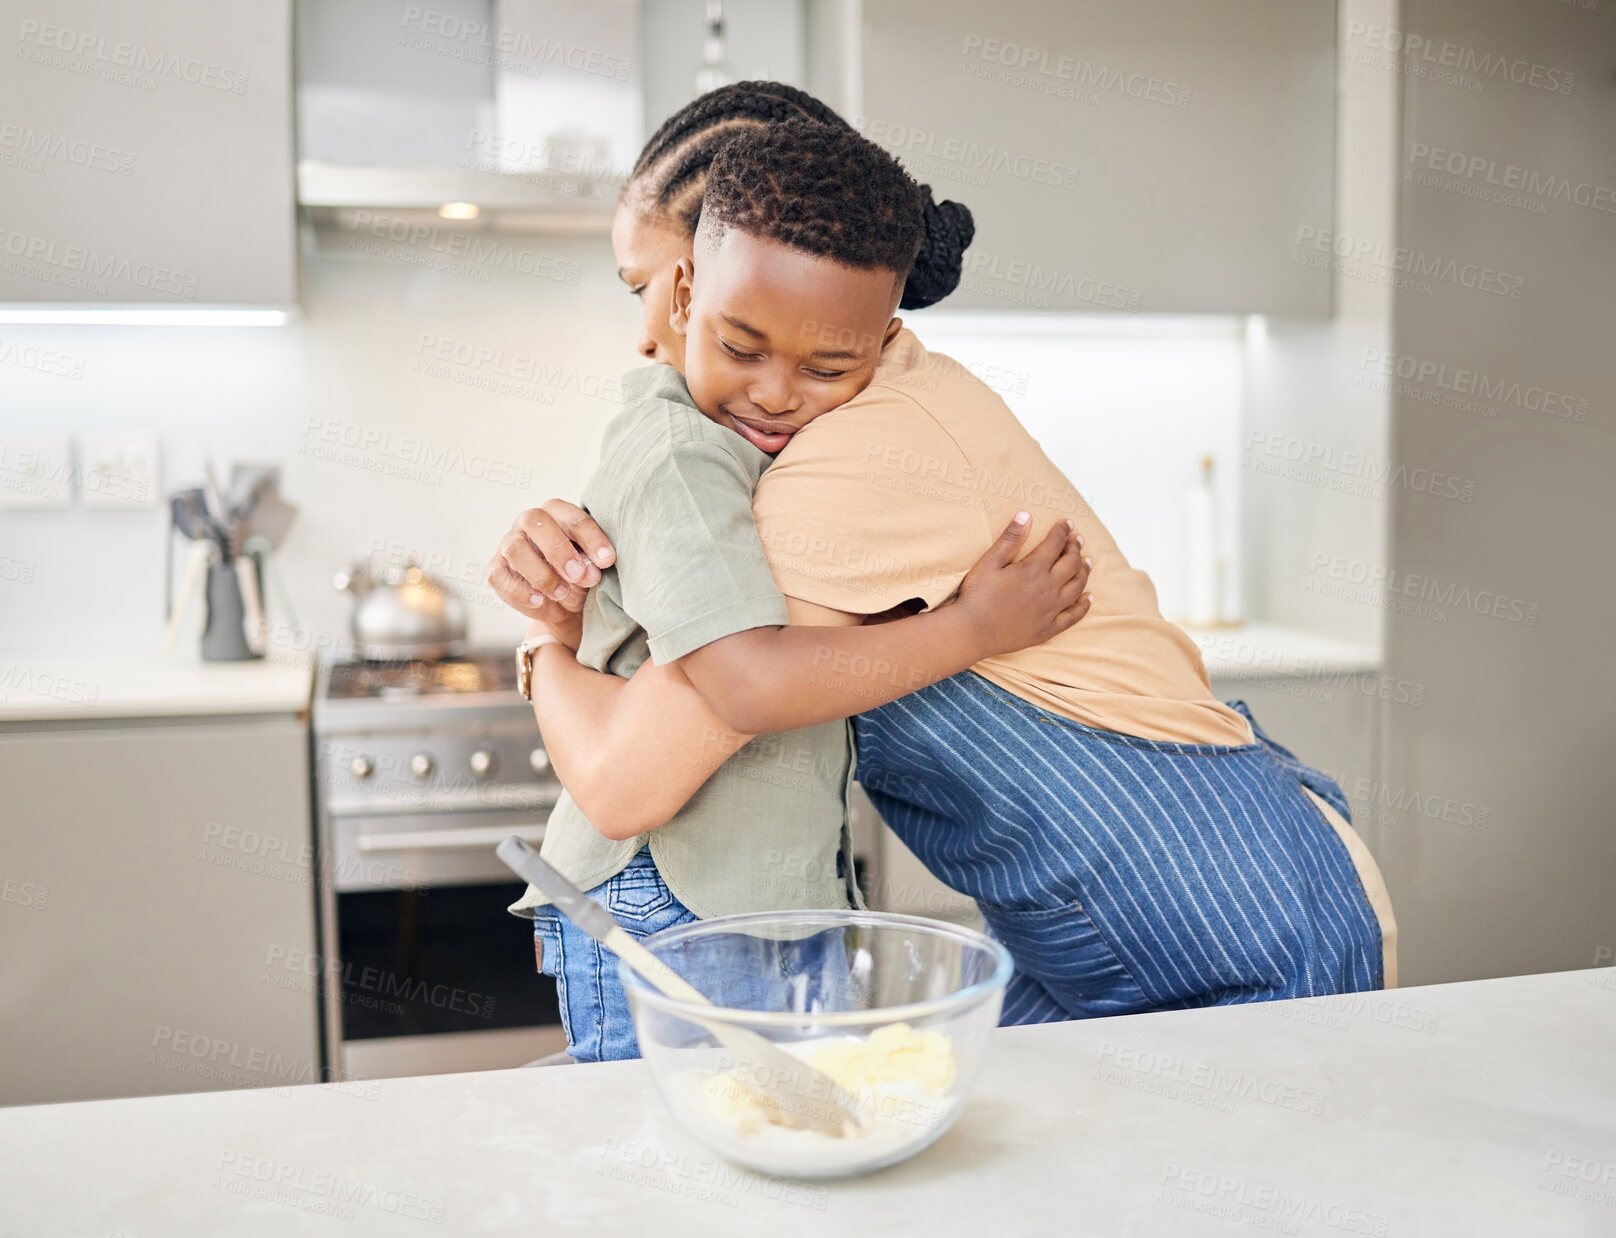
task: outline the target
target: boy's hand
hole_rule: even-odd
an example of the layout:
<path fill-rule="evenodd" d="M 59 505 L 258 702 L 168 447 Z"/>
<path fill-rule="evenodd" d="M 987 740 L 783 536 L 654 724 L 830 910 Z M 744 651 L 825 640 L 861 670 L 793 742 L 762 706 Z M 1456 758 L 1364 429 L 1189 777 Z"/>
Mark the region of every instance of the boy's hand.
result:
<path fill-rule="evenodd" d="M 1038 546 L 1017 562 L 1015 557 L 1030 528 L 1030 514 L 1021 511 L 962 581 L 956 605 L 967 610 L 981 639 L 985 658 L 1041 644 L 1074 625 L 1087 614 L 1092 598 L 1085 591 L 1092 562 L 1081 555 L 1082 538 L 1073 536 L 1070 520 L 1057 523 Z"/>
<path fill-rule="evenodd" d="M 561 499 L 550 499 L 537 508 L 522 512 L 515 520 L 490 561 L 484 578 L 500 599 L 526 617 L 550 624 L 560 637 L 570 615 L 575 617 L 581 610 L 588 591 L 601 580 L 601 569 L 615 561 L 614 548 L 594 520 L 580 507 Z"/>

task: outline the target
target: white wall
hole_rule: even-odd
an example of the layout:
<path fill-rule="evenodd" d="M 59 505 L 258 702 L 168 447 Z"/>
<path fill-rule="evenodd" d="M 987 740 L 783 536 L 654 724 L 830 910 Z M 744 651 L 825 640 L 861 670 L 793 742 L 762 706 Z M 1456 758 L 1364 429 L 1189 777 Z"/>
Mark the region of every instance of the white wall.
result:
<path fill-rule="evenodd" d="M 379 544 L 392 562 L 409 552 L 462 588 L 469 601 L 474 640 L 513 641 L 522 626 L 481 584 L 483 564 L 515 513 L 552 494 L 576 497 L 594 463 L 603 424 L 616 410 L 616 379 L 630 364 L 638 306 L 619 282 L 604 238 L 512 237 L 510 255 L 476 263 L 445 255 L 448 231 L 413 249 L 349 229 L 323 233 L 304 261 L 305 316 L 283 328 L 0 327 L 0 428 L 153 429 L 162 437 L 162 493 L 201 482 L 203 458 L 279 462 L 300 519 L 278 559 L 302 629 L 277 633 L 281 647 L 303 647 L 344 634 L 349 600 L 329 587 L 332 572 Z M 1183 489 L 1204 449 L 1232 459 L 1239 400 L 1239 345 L 1233 338 L 1008 338 L 950 331 L 940 322 L 923 335 L 985 370 L 1106 519 L 1131 557 L 1159 575 L 1166 609 L 1176 606 Z M 165 512 L 74 509 L 0 512 L 0 559 L 27 570 L 0 571 L 0 652 L 20 656 L 155 648 L 162 628 Z M 83 360 L 81 379 L 57 377 L 5 362 L 8 342 L 39 345 Z M 434 362 L 430 340 L 485 357 L 481 363 Z M 518 273 L 536 258 L 577 283 Z"/>
<path fill-rule="evenodd" d="M 1391 291 L 1370 264 L 1347 266 L 1316 248 L 1310 232 L 1294 256 L 1334 262 L 1334 314 L 1329 320 L 1254 319 L 1247 334 L 1245 418 L 1239 463 L 1244 494 L 1245 587 L 1252 613 L 1270 621 L 1379 649 L 1383 625 L 1381 611 L 1321 594 L 1317 555 L 1379 564 L 1384 558 L 1388 496 L 1388 397 L 1365 357 L 1390 351 Z M 1294 220 L 1297 238 L 1308 228 L 1391 247 L 1396 235 L 1398 81 L 1392 73 L 1344 55 L 1338 60 L 1335 220 Z M 1346 51 L 1362 43 L 1348 36 L 1355 25 L 1396 28 L 1397 0 L 1342 0 L 1338 7 L 1338 46 Z"/>
<path fill-rule="evenodd" d="M 0 327 L 0 359 L 10 344 L 42 346 L 83 360 L 82 378 L 72 380 L 0 362 L 0 428 L 155 429 L 162 442 L 162 492 L 201 482 L 203 458 L 280 462 L 284 493 L 301 513 L 278 561 L 303 627 L 314 635 L 345 632 L 348 598 L 331 590 L 330 575 L 378 542 L 418 556 L 467 588 L 474 639 L 504 641 L 521 627 L 480 584 L 482 565 L 516 512 L 553 493 L 575 495 L 594 462 L 603 423 L 616 410 L 615 381 L 637 358 L 632 350 L 638 307 L 619 283 L 605 238 L 514 237 L 509 255 L 468 262 L 425 245 L 410 248 L 349 230 L 325 235 L 303 265 L 304 318 L 285 328 Z M 27 570 L 0 572 L 0 651 L 19 656 L 155 647 L 163 622 L 162 572 L 167 516 L 161 509 L 129 511 L 75 509 L 0 512 L 0 555 Z M 432 360 L 431 338 L 503 356 L 421 372 Z M 577 282 L 519 273 L 534 254 L 555 260 L 538 266 Z M 526 381 L 497 373 L 518 374 L 522 356 L 534 358 L 543 373 Z M 505 382 L 510 394 L 481 390 L 476 381 Z M 306 644 L 311 637 L 282 634 L 282 643 Z"/>
<path fill-rule="evenodd" d="M 1101 518 L 1132 563 L 1152 575 L 1164 615 L 1181 619 L 1187 602 L 1186 495 L 1199 476 L 1201 457 L 1213 456 L 1226 566 L 1223 614 L 1239 614 L 1240 425 L 1242 392 L 1242 348 L 1235 319 L 1049 319 L 958 315 L 938 309 L 907 318 L 930 348 L 955 356 L 998 391 Z"/>
<path fill-rule="evenodd" d="M 1399 911 L 1407 983 L 1425 983 L 1608 965 L 1616 958 L 1616 773 L 1616 660 L 1609 651 L 1616 585 L 1610 570 L 1616 475 L 1616 228 L 1611 66 L 1616 62 L 1616 11 L 1559 4 L 1530 9 L 1504 0 L 1405 0 L 1403 21 L 1438 47 L 1461 43 L 1532 67 L 1510 81 L 1494 75 L 1478 90 L 1433 76 L 1406 77 L 1402 142 L 1411 177 L 1402 187 L 1398 241 L 1416 253 L 1443 255 L 1520 280 L 1518 298 L 1447 280 L 1396 294 L 1395 351 L 1442 370 L 1403 384 L 1395 396 L 1393 453 L 1398 462 L 1459 476 L 1474 488 L 1470 503 L 1404 490 L 1393 504 L 1387 627 L 1387 674 L 1427 685 L 1420 708 L 1387 709 L 1381 773 L 1372 804 L 1385 823 L 1387 874 Z M 1495 395 L 1476 391 L 1473 407 L 1441 404 L 1460 372 L 1483 376 Z M 1422 150 L 1464 151 L 1471 175 L 1455 174 Z M 1549 70 L 1565 89 L 1543 90 Z"/>

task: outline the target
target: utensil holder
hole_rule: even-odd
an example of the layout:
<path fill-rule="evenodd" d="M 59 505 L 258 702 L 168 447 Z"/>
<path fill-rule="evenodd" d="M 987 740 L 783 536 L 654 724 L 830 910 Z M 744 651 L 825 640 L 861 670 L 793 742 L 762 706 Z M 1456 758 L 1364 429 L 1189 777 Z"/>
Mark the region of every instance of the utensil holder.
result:
<path fill-rule="evenodd" d="M 208 661 L 234 661 L 253 660 L 263 657 L 250 649 L 245 632 L 245 609 L 234 562 L 210 563 L 206 577 L 206 619 L 201 638 L 201 658 Z"/>

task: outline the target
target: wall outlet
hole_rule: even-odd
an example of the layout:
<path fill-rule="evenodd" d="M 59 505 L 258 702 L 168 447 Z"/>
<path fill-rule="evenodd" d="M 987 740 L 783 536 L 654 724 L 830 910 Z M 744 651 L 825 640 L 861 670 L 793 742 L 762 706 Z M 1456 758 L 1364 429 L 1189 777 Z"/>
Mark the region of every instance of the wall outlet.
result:
<path fill-rule="evenodd" d="M 158 436 L 151 432 L 89 432 L 79 435 L 79 451 L 82 505 L 86 507 L 109 508 L 149 508 L 159 505 L 158 452 Z"/>
<path fill-rule="evenodd" d="M 64 508 L 70 506 L 72 497 L 71 442 L 68 434 L 47 430 L 35 431 L 0 431 L 0 508 Z"/>

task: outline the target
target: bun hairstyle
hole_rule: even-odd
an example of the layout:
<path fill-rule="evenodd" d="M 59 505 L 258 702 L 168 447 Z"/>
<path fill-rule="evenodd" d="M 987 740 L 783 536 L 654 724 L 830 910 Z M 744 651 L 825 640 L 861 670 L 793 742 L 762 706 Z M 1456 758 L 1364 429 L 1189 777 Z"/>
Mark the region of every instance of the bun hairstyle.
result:
<path fill-rule="evenodd" d="M 939 203 L 934 200 L 929 186 L 920 186 L 923 199 L 923 240 L 905 284 L 899 307 L 908 310 L 920 309 L 937 303 L 955 290 L 962 275 L 964 253 L 974 239 L 974 221 L 970 210 L 962 204 L 949 200 Z"/>
<path fill-rule="evenodd" d="M 776 82 L 748 81 L 719 88 L 699 97 L 666 120 L 651 137 L 635 164 L 624 190 L 624 200 L 635 208 L 671 219 L 693 237 L 700 221 L 708 173 L 720 151 L 735 138 L 790 121 L 816 122 L 857 138 L 856 132 L 835 110 L 798 88 Z M 955 289 L 961 276 L 963 256 L 975 233 L 970 210 L 955 201 L 934 202 L 928 187 L 919 186 L 922 238 L 900 300 L 901 309 L 917 309 L 937 303 Z"/>

